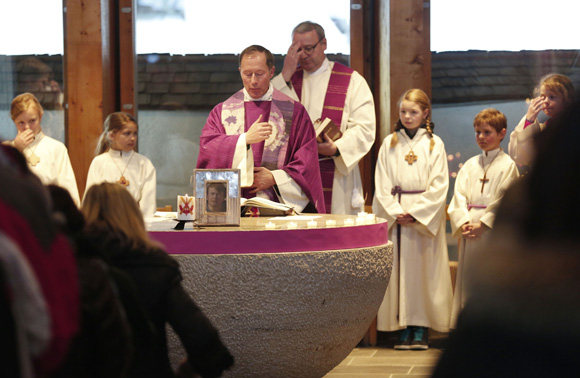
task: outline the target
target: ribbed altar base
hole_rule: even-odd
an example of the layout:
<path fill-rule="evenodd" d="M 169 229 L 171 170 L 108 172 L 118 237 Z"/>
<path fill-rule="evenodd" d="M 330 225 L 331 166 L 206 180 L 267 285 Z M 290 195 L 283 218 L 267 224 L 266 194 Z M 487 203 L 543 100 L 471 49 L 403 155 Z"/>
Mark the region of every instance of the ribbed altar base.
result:
<path fill-rule="evenodd" d="M 361 340 L 377 312 L 382 301 L 390 277 L 393 257 L 392 242 L 380 246 L 334 251 L 246 254 L 174 255 L 180 263 L 186 289 L 219 330 L 222 338 L 236 359 L 235 367 L 223 377 L 289 378 L 320 378 L 341 362 Z M 174 366 L 186 356 L 174 332 L 168 332 L 170 357 Z"/>

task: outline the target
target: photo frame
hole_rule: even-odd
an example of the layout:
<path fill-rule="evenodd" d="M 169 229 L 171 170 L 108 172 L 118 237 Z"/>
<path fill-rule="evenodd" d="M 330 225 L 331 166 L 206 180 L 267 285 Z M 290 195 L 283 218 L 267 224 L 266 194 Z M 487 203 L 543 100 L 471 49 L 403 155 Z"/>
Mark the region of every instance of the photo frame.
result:
<path fill-rule="evenodd" d="M 208 226 L 240 226 L 240 199 L 241 195 L 240 182 L 240 169 L 194 169 L 193 180 L 193 189 L 195 197 L 195 209 L 197 224 Z"/>

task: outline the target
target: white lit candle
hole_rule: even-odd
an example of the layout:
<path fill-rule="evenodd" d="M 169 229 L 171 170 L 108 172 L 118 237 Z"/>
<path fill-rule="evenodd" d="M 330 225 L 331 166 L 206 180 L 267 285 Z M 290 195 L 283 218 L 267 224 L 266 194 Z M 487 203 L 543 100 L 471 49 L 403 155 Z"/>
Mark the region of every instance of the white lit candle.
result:
<path fill-rule="evenodd" d="M 361 211 L 363 212 L 358 212 L 357 215 L 358 218 L 362 218 L 366 217 L 367 213 L 368 212 Z"/>
<path fill-rule="evenodd" d="M 327 221 L 326 219 L 326 226 L 329 227 L 335 227 L 336 225 L 336 220 L 332 219 L 328 219 Z"/>
<path fill-rule="evenodd" d="M 187 194 L 184 196 L 177 195 L 177 219 L 181 221 L 188 221 L 194 219 L 194 197 L 189 197 Z"/>
<path fill-rule="evenodd" d="M 307 222 L 307 227 L 310 228 L 315 228 L 317 226 L 317 222 L 313 219 Z"/>
<path fill-rule="evenodd" d="M 265 228 L 268 229 L 275 229 L 276 227 L 275 223 L 274 223 L 270 221 L 269 222 L 265 224 Z"/>
<path fill-rule="evenodd" d="M 367 214 L 366 217 L 366 224 L 374 224 L 375 222 L 375 214 L 374 214 L 370 213 L 372 214 Z"/>
<path fill-rule="evenodd" d="M 297 227 L 297 223 L 293 221 L 289 221 L 291 222 L 288 222 L 287 227 L 289 229 L 296 229 Z"/>
<path fill-rule="evenodd" d="M 354 219 L 352 218 L 348 218 L 344 220 L 344 225 L 347 226 L 353 226 L 354 224 Z"/>
<path fill-rule="evenodd" d="M 366 217 L 357 217 L 356 220 L 356 224 L 358 225 L 362 225 L 366 223 Z"/>

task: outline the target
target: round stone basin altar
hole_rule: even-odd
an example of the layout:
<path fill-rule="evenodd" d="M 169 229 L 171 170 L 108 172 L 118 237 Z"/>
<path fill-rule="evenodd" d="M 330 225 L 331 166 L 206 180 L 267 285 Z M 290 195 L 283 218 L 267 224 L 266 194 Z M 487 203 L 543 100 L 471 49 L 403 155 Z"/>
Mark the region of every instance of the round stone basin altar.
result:
<path fill-rule="evenodd" d="M 372 224 L 344 226 L 345 219 L 355 219 L 351 216 L 315 214 L 316 225 L 304 217 L 268 218 L 242 218 L 239 227 L 206 227 L 194 230 L 189 222 L 183 231 L 172 230 L 177 222 L 168 220 L 150 224 L 149 231 L 151 237 L 165 245 L 167 251 L 179 261 L 184 279 L 184 287 L 218 329 L 223 340 L 235 358 L 235 366 L 222 377 L 278 377 L 321 378 L 347 356 L 362 338 L 374 318 L 381 303 L 390 277 L 393 256 L 392 243 L 387 240 L 387 222 L 379 218 Z M 176 365 L 185 355 L 178 338 L 170 332 L 168 342 L 172 364 Z M 327 227 L 325 222 L 330 219 L 336 220 L 336 227 Z M 296 223 L 288 228 L 291 219 Z"/>

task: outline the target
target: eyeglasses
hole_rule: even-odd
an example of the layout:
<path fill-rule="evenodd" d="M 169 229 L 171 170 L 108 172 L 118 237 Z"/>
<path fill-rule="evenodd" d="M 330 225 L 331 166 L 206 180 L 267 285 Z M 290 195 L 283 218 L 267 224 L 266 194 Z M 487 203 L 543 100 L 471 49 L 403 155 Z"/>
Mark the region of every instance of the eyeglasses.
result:
<path fill-rule="evenodd" d="M 317 43 L 312 46 L 306 46 L 302 48 L 298 49 L 298 53 L 299 52 L 303 50 L 305 53 L 310 54 L 316 47 L 324 38 L 321 38 Z"/>

